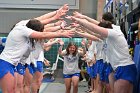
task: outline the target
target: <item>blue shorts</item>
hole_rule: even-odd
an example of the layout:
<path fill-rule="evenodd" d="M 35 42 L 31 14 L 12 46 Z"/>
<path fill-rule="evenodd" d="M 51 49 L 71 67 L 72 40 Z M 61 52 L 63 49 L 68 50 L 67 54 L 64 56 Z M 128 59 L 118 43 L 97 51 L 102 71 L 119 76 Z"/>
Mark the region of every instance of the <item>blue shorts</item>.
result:
<path fill-rule="evenodd" d="M 97 75 L 97 66 L 98 66 L 96 62 L 94 65 L 94 73 L 96 77 Z"/>
<path fill-rule="evenodd" d="M 16 65 L 16 72 L 20 74 L 20 75 L 24 75 L 25 73 L 25 65 L 22 65 L 21 63 L 18 63 L 17 67 Z"/>
<path fill-rule="evenodd" d="M 91 71 L 90 72 L 91 68 L 88 66 L 87 65 L 86 70 L 89 75 Z"/>
<path fill-rule="evenodd" d="M 80 77 L 80 73 L 77 73 L 73 74 L 63 74 L 63 78 L 73 78 L 71 77 L 76 76 Z"/>
<path fill-rule="evenodd" d="M 0 60 L 0 79 L 4 77 L 2 76 L 5 76 L 9 71 L 14 77 L 15 67 L 15 66 L 8 62 L 1 59 Z"/>
<path fill-rule="evenodd" d="M 91 78 L 95 78 L 96 76 L 96 70 L 94 69 L 96 69 L 94 64 L 91 66 L 87 66 L 87 70 L 89 75 Z"/>
<path fill-rule="evenodd" d="M 107 65 L 106 64 L 108 63 L 101 63 L 99 67 L 99 76 L 101 81 L 105 82 L 105 72 Z"/>
<path fill-rule="evenodd" d="M 100 70 L 100 66 L 103 62 L 103 59 L 98 60 L 96 62 L 96 66 L 97 72 L 98 74 Z"/>
<path fill-rule="evenodd" d="M 116 71 L 115 69 L 115 74 L 114 75 L 116 80 L 121 79 L 127 80 L 128 81 L 133 84 L 135 84 L 136 80 L 137 72 L 136 66 L 134 63 L 133 65 L 121 66 L 117 67 Z"/>
<path fill-rule="evenodd" d="M 31 63 L 30 65 L 26 64 L 25 67 L 25 68 L 29 68 L 28 69 L 31 75 L 32 74 L 33 76 L 33 69 L 34 65 Z"/>
<path fill-rule="evenodd" d="M 92 78 L 96 78 L 97 74 L 97 64 L 94 64 L 92 67 L 93 72 L 92 77 Z"/>
<path fill-rule="evenodd" d="M 105 75 L 105 82 L 108 83 L 109 83 L 109 77 L 110 73 L 114 72 L 113 71 L 113 69 L 110 63 L 108 63 L 106 64 Z"/>
<path fill-rule="evenodd" d="M 37 72 L 35 71 L 43 72 L 43 62 L 41 61 L 37 61 L 37 67 L 34 67 L 33 65 L 33 73 Z"/>

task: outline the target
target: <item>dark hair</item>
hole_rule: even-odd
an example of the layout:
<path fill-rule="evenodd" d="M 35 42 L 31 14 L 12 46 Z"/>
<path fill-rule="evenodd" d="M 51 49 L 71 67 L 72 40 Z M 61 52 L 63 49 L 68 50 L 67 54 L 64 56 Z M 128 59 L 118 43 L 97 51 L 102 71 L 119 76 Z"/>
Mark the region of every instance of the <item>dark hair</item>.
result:
<path fill-rule="evenodd" d="M 114 20 L 113 14 L 109 12 L 107 12 L 103 14 L 102 19 L 106 20 L 104 21 L 110 21 L 113 25 L 115 23 Z"/>
<path fill-rule="evenodd" d="M 75 43 L 71 42 L 70 42 L 67 47 L 66 49 L 67 53 L 66 55 L 69 55 L 70 54 L 69 49 L 69 47 L 74 46 L 76 47 L 74 48 L 76 48 L 74 53 L 71 55 L 76 56 L 78 49 Z"/>
<path fill-rule="evenodd" d="M 26 25 L 27 27 L 31 29 L 39 32 L 43 32 L 44 28 L 44 26 L 40 21 L 35 19 L 33 19 L 29 20 L 29 21 Z M 35 47 L 35 42 L 34 44 L 35 40 L 34 38 L 30 38 L 30 41 L 32 45 L 32 47 Z"/>
<path fill-rule="evenodd" d="M 40 21 L 35 19 L 31 19 L 26 25 L 27 27 L 31 29 L 36 31 L 43 32 L 44 28 L 44 26 Z"/>
<path fill-rule="evenodd" d="M 112 24 L 112 23 L 108 21 L 105 21 L 101 22 L 97 25 L 105 28 L 109 28 L 113 29 Z"/>

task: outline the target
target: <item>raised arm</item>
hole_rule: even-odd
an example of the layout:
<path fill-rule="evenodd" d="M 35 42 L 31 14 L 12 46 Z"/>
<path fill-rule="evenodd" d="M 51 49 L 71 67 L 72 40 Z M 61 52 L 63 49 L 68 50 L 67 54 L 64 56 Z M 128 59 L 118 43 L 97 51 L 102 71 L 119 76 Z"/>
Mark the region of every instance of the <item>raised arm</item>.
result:
<path fill-rule="evenodd" d="M 84 19 L 76 18 L 77 17 L 72 17 L 72 20 L 75 21 L 76 21 L 81 25 L 94 32 L 95 33 L 99 34 L 103 37 L 107 37 L 108 35 L 108 30 L 107 29 L 94 24 Z"/>
<path fill-rule="evenodd" d="M 80 13 L 76 11 L 72 13 L 74 14 L 73 15 L 78 18 L 85 19 L 90 22 L 97 25 L 99 24 L 99 21 L 98 21 L 87 16 Z"/>
<path fill-rule="evenodd" d="M 61 40 L 57 38 L 55 39 L 51 39 L 46 43 L 44 43 L 44 47 L 52 46 L 54 44 L 59 42 L 57 41 Z"/>
<path fill-rule="evenodd" d="M 105 39 L 100 35 L 88 29 L 86 29 L 83 27 L 80 29 L 83 30 L 85 32 L 86 32 L 96 38 L 95 39 L 99 38 L 97 39 L 103 39 L 101 40 Z M 97 41 L 95 40 L 91 38 L 93 41 Z"/>
<path fill-rule="evenodd" d="M 35 19 L 39 20 L 42 24 L 46 24 L 53 21 L 59 19 L 55 16 L 53 16 L 57 14 L 57 11 L 53 11 L 53 12 L 48 13 L 36 18 Z"/>
<path fill-rule="evenodd" d="M 49 18 L 54 17 L 52 16 L 56 15 L 57 11 L 58 10 L 51 12 L 50 12 L 43 15 L 35 18 L 36 19 L 42 21 Z"/>
<path fill-rule="evenodd" d="M 93 35 L 89 34 L 85 32 L 79 31 L 82 29 L 76 29 L 75 33 L 80 36 L 90 39 L 94 41 L 98 41 L 101 40 L 97 37 Z"/>
<path fill-rule="evenodd" d="M 86 42 L 84 38 L 81 43 L 82 47 L 82 56 L 84 56 L 86 54 L 87 48 Z"/>
<path fill-rule="evenodd" d="M 44 31 L 47 32 L 51 32 L 56 31 L 62 29 L 64 29 L 66 25 L 66 22 L 64 21 L 58 21 L 58 22 L 50 24 L 48 25 L 50 26 L 46 25 L 45 24 Z"/>
<path fill-rule="evenodd" d="M 58 40 L 60 39 L 51 39 L 46 43 L 44 43 L 44 49 L 45 51 L 49 51 L 51 48 L 53 44 L 58 43 Z"/>
<path fill-rule="evenodd" d="M 58 50 L 58 54 L 62 56 L 64 56 L 66 54 L 66 50 L 63 50 L 62 52 L 62 50 L 64 43 L 61 39 L 60 42 L 59 40 L 60 46 Z"/>
<path fill-rule="evenodd" d="M 74 31 L 70 30 L 65 30 L 67 31 L 63 30 L 59 30 L 61 31 L 53 32 L 41 32 L 33 31 L 30 36 L 31 38 L 42 39 L 47 39 L 59 37 L 69 37 L 69 38 L 73 36 L 75 33 Z"/>
<path fill-rule="evenodd" d="M 86 38 L 90 39 L 94 41 L 99 41 L 100 39 L 104 39 L 103 38 L 101 35 L 97 34 L 90 30 L 76 23 L 71 23 L 71 26 L 74 27 L 75 31 L 76 34 Z"/>
<path fill-rule="evenodd" d="M 51 23 L 44 25 L 44 28 L 52 27 L 56 26 L 60 26 L 62 22 L 61 20 L 58 21 L 54 23 Z"/>
<path fill-rule="evenodd" d="M 57 10 L 43 15 L 35 18 L 36 19 L 40 21 L 41 23 L 46 24 L 50 22 L 55 20 L 60 19 L 60 17 L 66 14 L 66 12 L 70 11 L 69 10 L 69 8 L 68 4 L 65 4 Z"/>
<path fill-rule="evenodd" d="M 53 32 L 61 29 L 61 26 L 56 26 L 52 27 L 44 28 L 44 32 Z"/>

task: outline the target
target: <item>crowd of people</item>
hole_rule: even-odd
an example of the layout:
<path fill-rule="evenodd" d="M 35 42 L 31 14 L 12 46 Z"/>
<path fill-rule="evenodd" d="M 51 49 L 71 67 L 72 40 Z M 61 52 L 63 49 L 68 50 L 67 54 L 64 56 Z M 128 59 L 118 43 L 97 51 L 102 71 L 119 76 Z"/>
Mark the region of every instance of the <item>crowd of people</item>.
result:
<path fill-rule="evenodd" d="M 0 88 L 2 89 L 2 93 L 39 93 L 41 82 L 43 78 L 43 73 L 42 75 L 43 70 L 44 56 L 44 50 L 48 51 L 53 44 L 58 43 L 61 45 L 58 51 L 59 55 L 63 56 L 64 60 L 63 71 L 63 76 L 65 84 L 66 89 L 65 93 L 71 93 L 71 88 L 73 85 L 73 93 L 78 93 L 78 85 L 80 74 L 80 70 L 78 64 L 81 55 L 87 66 L 86 70 L 91 80 L 91 87 L 89 92 L 94 93 L 110 93 L 133 93 L 133 88 L 136 78 L 137 72 L 136 67 L 133 61 L 131 56 L 129 54 L 129 50 L 127 42 L 119 26 L 114 25 L 114 19 L 113 15 L 109 12 L 104 13 L 101 22 L 75 11 L 72 16 L 66 16 L 65 18 L 73 22 L 68 27 L 66 22 L 60 18 L 66 15 L 69 10 L 68 4 L 65 4 L 57 10 L 40 16 L 35 18 L 21 21 L 14 25 L 14 26 L 8 35 L 4 49 L 0 55 Z M 84 38 L 87 38 L 88 42 L 83 40 L 82 47 L 78 47 L 74 42 L 70 42 L 67 47 L 64 51 L 63 48 L 64 42 L 60 39 L 56 39 L 54 38 L 65 37 L 72 38 L 76 34 Z M 49 65 L 49 63 L 46 59 L 44 64 Z M 50 41 L 45 42 L 46 38 Z"/>

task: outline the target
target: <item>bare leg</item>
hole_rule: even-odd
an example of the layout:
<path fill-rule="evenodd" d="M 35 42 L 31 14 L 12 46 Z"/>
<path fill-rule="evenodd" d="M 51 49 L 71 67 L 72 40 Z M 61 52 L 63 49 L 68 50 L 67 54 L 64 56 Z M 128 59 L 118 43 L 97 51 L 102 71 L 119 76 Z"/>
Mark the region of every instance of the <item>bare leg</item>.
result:
<path fill-rule="evenodd" d="M 1 80 L 0 78 L 0 83 L 2 91 L 2 93 L 15 93 L 15 78 L 9 71 Z"/>
<path fill-rule="evenodd" d="M 14 93 L 24 93 L 23 88 L 24 84 L 23 83 L 23 75 L 21 75 L 16 72 L 16 82 L 17 80 L 16 87 L 16 92 Z"/>
<path fill-rule="evenodd" d="M 24 93 L 30 93 L 30 92 L 32 81 L 33 76 L 32 75 L 29 71 L 28 68 L 26 68 L 24 78 Z"/>
<path fill-rule="evenodd" d="M 32 93 L 38 93 L 38 91 L 40 88 L 43 77 L 43 74 L 40 72 L 38 71 L 34 73 L 33 81 L 32 86 Z"/>
<path fill-rule="evenodd" d="M 107 93 L 110 93 L 110 89 L 111 91 L 109 83 L 106 83 L 105 85 L 105 89 Z"/>
<path fill-rule="evenodd" d="M 95 77 L 93 80 L 93 85 L 94 83 L 93 87 L 94 85 L 92 92 L 93 93 L 95 93 L 97 89 L 97 81 Z"/>
<path fill-rule="evenodd" d="M 95 79 L 91 78 L 91 86 L 92 92 L 94 89 L 94 80 Z"/>
<path fill-rule="evenodd" d="M 114 89 L 114 93 L 132 93 L 133 89 L 133 84 L 132 84 L 128 81 L 127 80 L 120 79 L 116 81 L 115 80 Z"/>
<path fill-rule="evenodd" d="M 102 93 L 103 91 L 103 85 L 99 78 L 99 74 L 97 74 L 97 82 L 98 82 L 97 86 L 96 93 Z"/>
<path fill-rule="evenodd" d="M 71 85 L 72 79 L 70 78 L 66 78 L 64 79 L 65 83 L 66 91 L 65 93 L 70 93 L 71 89 Z"/>
<path fill-rule="evenodd" d="M 17 89 L 17 76 L 18 78 L 17 74 L 19 73 L 15 72 L 14 74 L 15 80 L 15 93 Z"/>
<path fill-rule="evenodd" d="M 109 93 L 114 93 L 114 84 L 115 80 L 114 76 L 114 72 L 112 72 L 111 74 L 110 72 L 108 79 L 109 77 Z"/>
<path fill-rule="evenodd" d="M 78 87 L 79 77 L 78 76 L 74 76 L 72 77 L 73 89 L 73 93 L 78 93 Z"/>

